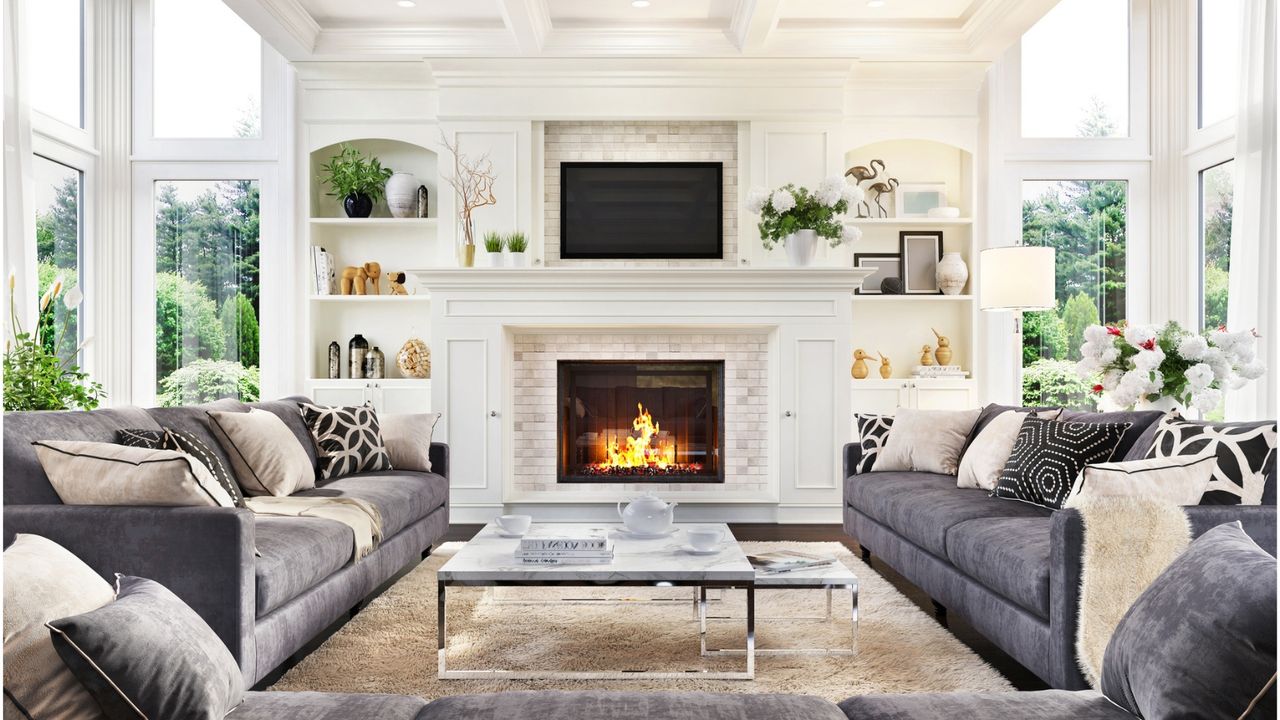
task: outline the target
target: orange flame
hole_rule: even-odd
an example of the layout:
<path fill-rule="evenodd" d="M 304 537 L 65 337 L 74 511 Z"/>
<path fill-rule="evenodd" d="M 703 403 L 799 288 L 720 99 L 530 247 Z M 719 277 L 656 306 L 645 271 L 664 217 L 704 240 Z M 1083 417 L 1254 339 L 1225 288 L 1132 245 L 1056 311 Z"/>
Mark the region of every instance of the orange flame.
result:
<path fill-rule="evenodd" d="M 633 421 L 633 430 L 640 436 L 625 436 L 625 449 L 620 446 L 617 438 L 607 441 L 604 448 L 607 460 L 598 464 L 599 469 L 653 467 L 664 470 L 675 464 L 675 449 L 672 444 L 661 439 L 659 426 L 641 404 L 637 403 L 638 415 Z"/>

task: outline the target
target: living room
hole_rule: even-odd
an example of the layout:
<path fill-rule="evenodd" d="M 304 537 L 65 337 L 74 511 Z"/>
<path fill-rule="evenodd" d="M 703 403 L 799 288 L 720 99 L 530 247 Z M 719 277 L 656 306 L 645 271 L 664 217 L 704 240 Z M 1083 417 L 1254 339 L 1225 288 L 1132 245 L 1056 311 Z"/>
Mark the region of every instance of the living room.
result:
<path fill-rule="evenodd" d="M 4 360 L 4 718 L 830 718 L 1259 718 L 1276 716 L 1277 243 L 1275 3 L 1270 0 L 5 0 L 4 266 L 9 269 Z"/>

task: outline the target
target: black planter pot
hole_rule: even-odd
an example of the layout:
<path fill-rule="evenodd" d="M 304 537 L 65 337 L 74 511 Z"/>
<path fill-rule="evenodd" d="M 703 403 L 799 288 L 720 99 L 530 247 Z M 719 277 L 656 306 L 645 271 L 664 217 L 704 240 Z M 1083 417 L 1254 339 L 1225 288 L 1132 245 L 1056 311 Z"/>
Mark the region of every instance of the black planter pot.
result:
<path fill-rule="evenodd" d="M 343 203 L 346 214 L 350 218 L 366 218 L 370 216 L 373 209 L 373 201 L 371 197 L 362 193 L 353 193 L 346 196 Z"/>

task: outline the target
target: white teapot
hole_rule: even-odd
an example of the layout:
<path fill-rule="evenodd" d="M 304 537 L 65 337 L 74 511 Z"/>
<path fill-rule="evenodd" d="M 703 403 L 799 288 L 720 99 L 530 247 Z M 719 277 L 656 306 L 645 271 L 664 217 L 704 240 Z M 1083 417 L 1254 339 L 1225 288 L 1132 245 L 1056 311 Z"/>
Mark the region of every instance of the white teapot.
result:
<path fill-rule="evenodd" d="M 668 532 L 673 524 L 674 512 L 677 503 L 666 503 L 652 493 L 647 493 L 633 500 L 624 509 L 621 502 L 618 503 L 618 513 L 628 531 L 641 535 L 658 535 Z"/>

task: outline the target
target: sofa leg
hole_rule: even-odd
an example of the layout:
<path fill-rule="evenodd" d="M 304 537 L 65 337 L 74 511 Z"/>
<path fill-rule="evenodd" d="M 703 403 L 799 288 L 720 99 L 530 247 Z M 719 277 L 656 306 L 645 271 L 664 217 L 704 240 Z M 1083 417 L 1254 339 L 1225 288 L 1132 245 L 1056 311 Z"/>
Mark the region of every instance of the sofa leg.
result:
<path fill-rule="evenodd" d="M 869 548 L 862 546 L 860 549 L 861 559 L 865 562 L 869 564 L 872 559 L 872 554 Z"/>
<path fill-rule="evenodd" d="M 356 603 L 349 611 L 349 619 L 354 619 L 364 607 L 366 603 L 363 600 Z"/>
<path fill-rule="evenodd" d="M 942 605 L 935 600 L 930 600 L 934 611 L 935 618 L 945 627 L 947 624 L 947 611 L 946 607 Z"/>
<path fill-rule="evenodd" d="M 421 556 L 421 560 L 426 560 L 431 554 L 431 546 L 422 551 Z"/>

